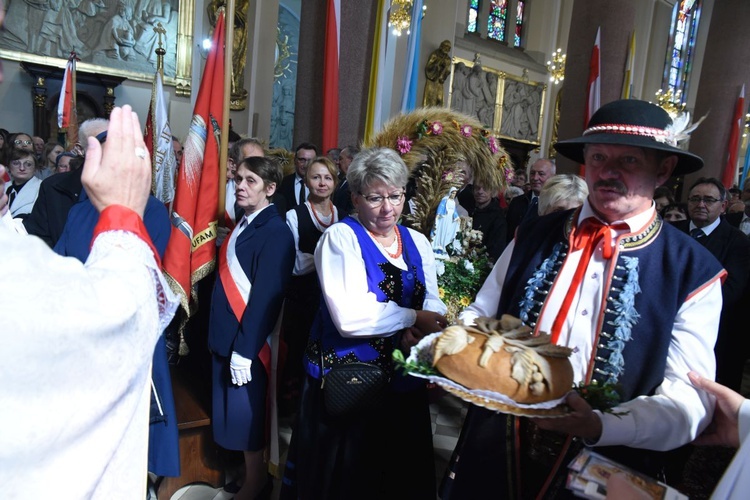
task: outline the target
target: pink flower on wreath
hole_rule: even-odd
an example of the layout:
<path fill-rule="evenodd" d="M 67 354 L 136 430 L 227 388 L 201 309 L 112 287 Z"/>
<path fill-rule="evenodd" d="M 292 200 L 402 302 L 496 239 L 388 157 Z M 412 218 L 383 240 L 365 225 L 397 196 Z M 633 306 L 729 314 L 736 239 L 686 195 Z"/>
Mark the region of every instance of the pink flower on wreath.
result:
<path fill-rule="evenodd" d="M 433 135 L 441 135 L 443 131 L 443 126 L 441 122 L 439 121 L 435 121 L 430 124 L 429 129 L 429 133 Z"/>
<path fill-rule="evenodd" d="M 397 149 L 401 155 L 408 153 L 412 147 L 413 141 L 409 140 L 407 136 L 400 136 L 397 140 Z"/>
<path fill-rule="evenodd" d="M 498 149 L 497 141 L 495 137 L 493 136 L 489 136 L 488 141 L 488 145 L 491 152 L 493 154 L 497 153 Z"/>
<path fill-rule="evenodd" d="M 469 125 L 462 125 L 460 129 L 460 133 L 464 136 L 467 137 L 471 137 L 473 128 Z"/>

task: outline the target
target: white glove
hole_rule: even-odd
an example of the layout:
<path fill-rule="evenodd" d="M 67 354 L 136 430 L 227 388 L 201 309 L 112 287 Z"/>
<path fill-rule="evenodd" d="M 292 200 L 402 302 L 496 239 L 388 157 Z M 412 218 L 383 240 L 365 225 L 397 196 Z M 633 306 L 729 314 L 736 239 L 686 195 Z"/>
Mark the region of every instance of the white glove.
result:
<path fill-rule="evenodd" d="M 252 378 L 251 373 L 251 368 L 252 360 L 244 357 L 237 352 L 233 350 L 230 361 L 230 371 L 232 383 L 236 385 L 241 386 L 251 381 Z"/>

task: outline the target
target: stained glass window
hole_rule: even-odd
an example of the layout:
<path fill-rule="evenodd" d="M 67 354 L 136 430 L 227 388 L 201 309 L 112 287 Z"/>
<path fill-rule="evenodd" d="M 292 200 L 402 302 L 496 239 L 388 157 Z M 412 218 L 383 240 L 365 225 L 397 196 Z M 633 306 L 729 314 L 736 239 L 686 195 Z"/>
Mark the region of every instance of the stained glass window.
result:
<path fill-rule="evenodd" d="M 488 38 L 500 41 L 505 41 L 506 37 L 507 13 L 507 0 L 492 0 L 490 3 L 490 11 L 488 21 Z"/>
<path fill-rule="evenodd" d="M 517 1 L 516 17 L 514 39 L 514 47 L 521 47 L 522 35 L 523 28 L 524 16 L 525 1 L 521 0 Z"/>
<path fill-rule="evenodd" d="M 479 0 L 470 0 L 469 5 L 467 32 L 472 33 L 477 33 L 477 21 L 479 10 Z"/>
<path fill-rule="evenodd" d="M 681 103 L 686 101 L 693 57 L 701 10 L 701 0 L 680 0 L 674 7 L 663 80 L 662 87 L 667 91 L 672 91 L 673 95 L 679 95 Z"/>

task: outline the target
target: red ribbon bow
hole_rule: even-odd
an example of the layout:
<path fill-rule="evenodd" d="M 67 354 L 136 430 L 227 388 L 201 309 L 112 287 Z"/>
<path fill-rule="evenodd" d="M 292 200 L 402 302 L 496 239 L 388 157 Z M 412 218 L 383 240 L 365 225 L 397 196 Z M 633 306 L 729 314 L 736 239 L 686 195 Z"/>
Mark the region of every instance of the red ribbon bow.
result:
<path fill-rule="evenodd" d="M 613 254 L 611 229 L 628 229 L 627 225 L 621 224 L 610 226 L 591 216 L 583 221 L 576 227 L 572 236 L 572 242 L 571 251 L 583 250 L 571 283 L 568 288 L 565 297 L 551 329 L 551 339 L 553 343 L 557 343 L 563 326 L 574 297 L 580 286 L 592 255 L 599 241 L 603 239 L 602 255 L 607 260 L 611 259 Z"/>

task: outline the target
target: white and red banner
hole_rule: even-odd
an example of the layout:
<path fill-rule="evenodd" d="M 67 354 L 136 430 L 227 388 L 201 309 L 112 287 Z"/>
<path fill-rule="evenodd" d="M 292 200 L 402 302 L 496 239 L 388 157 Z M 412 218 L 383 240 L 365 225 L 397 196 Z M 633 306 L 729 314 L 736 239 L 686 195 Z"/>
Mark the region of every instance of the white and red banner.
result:
<path fill-rule="evenodd" d="M 177 170 L 176 159 L 172 143 L 172 134 L 168 119 L 166 100 L 164 94 L 161 72 L 157 70 L 152 87 L 152 95 L 147 117 L 144 139 L 151 156 L 152 164 L 152 194 L 167 206 L 173 201 L 175 192 L 175 175 Z"/>

